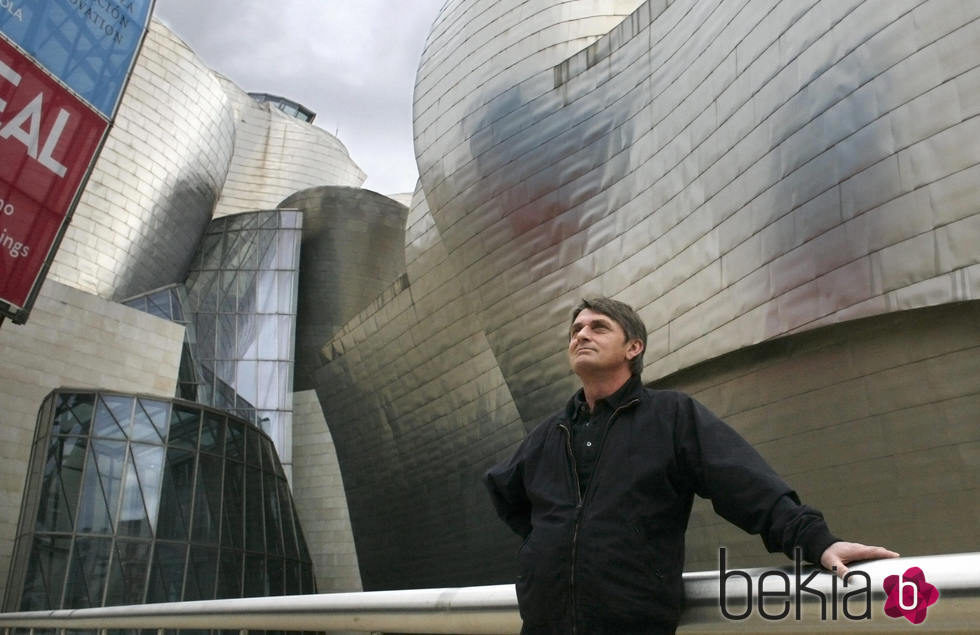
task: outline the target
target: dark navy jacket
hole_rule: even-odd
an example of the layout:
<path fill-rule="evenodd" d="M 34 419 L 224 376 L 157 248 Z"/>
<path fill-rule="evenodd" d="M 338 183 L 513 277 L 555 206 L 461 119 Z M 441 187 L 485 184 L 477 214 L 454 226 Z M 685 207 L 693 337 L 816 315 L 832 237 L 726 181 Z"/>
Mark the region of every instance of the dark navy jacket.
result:
<path fill-rule="evenodd" d="M 807 561 L 818 562 L 823 550 L 835 541 L 818 510 L 800 504 L 795 493 L 741 436 L 691 397 L 677 392 L 644 388 L 636 375 L 607 402 L 614 411 L 606 427 L 592 479 L 580 498 L 570 443 L 570 418 L 575 401 L 531 431 L 510 460 L 490 469 L 484 477 L 498 515 L 525 540 L 519 552 L 518 598 L 526 632 L 576 632 L 586 634 L 623 631 L 626 624 L 677 624 L 682 606 L 682 578 L 685 534 L 694 494 L 710 499 L 716 512 L 742 529 L 762 536 L 767 549 L 792 555 L 794 546 L 800 546 Z"/>

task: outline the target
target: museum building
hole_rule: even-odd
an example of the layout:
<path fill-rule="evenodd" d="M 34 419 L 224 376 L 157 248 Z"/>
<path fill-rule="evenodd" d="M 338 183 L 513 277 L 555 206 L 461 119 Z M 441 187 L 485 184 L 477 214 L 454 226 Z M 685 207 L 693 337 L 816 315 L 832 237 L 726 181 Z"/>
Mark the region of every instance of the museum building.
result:
<path fill-rule="evenodd" d="M 366 177 L 335 137 L 310 124 L 312 113 L 289 99 L 246 93 L 205 66 L 172 31 L 153 21 L 118 114 L 27 325 L 0 328 L 0 572 L 7 610 L 285 593 L 461 586 L 512 582 L 518 541 L 495 517 L 479 479 L 549 413 L 561 407 L 577 387 L 564 356 L 570 310 L 582 296 L 609 295 L 637 307 L 649 330 L 643 378 L 649 386 L 688 391 L 740 431 L 842 538 L 888 546 L 906 555 L 973 551 L 979 541 L 980 361 L 980 6 L 974 3 L 762 0 L 452 0 L 434 21 L 418 68 L 414 98 L 415 151 L 421 178 L 408 206 L 360 187 Z M 786 564 L 696 500 L 687 532 L 687 570 L 716 569 L 719 544 L 737 567 Z M 265 569 L 255 581 L 241 575 L 241 563 Z"/>

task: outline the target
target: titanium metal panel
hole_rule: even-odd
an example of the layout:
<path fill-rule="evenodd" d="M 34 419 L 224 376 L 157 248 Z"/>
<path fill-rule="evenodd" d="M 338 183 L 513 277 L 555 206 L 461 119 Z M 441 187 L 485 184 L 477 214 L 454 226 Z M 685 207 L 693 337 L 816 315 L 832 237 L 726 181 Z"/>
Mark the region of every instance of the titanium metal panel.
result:
<path fill-rule="evenodd" d="M 858 519 L 820 487 L 837 466 L 820 449 L 838 428 L 863 435 L 857 420 L 880 428 L 888 439 L 908 438 L 902 423 L 942 392 L 937 423 L 956 437 L 957 452 L 922 447 L 923 461 L 935 467 L 976 445 L 962 425 L 977 414 L 974 311 L 962 302 L 980 295 L 980 99 L 980 6 L 939 2 L 800 2 L 771 0 L 643 2 L 625 19 L 610 17 L 603 28 L 582 37 L 594 20 L 566 20 L 578 3 L 448 2 L 434 24 L 418 72 L 415 94 L 415 144 L 421 177 L 408 222 L 406 284 L 394 285 L 347 323 L 322 350 L 327 362 L 316 374 L 317 392 L 338 447 L 366 589 L 508 581 L 514 543 L 490 516 L 478 474 L 512 449 L 527 428 L 561 405 L 576 386 L 563 352 L 569 311 L 581 295 L 609 294 L 637 306 L 650 329 L 645 378 L 705 393 L 705 403 L 730 419 L 846 533 L 878 532 L 888 520 Z M 973 528 L 961 515 L 976 470 L 961 460 L 948 479 L 925 477 L 917 505 L 934 495 L 933 514 Z M 793 373 L 828 376 L 825 348 L 834 348 L 842 365 L 867 366 L 867 379 L 795 393 Z M 692 518 L 689 559 L 704 562 L 720 538 L 702 510 Z M 677 377 L 673 374 L 743 350 L 742 363 L 719 370 L 732 387 L 712 392 L 713 370 Z M 950 339 L 904 310 L 949 305 Z M 768 369 L 751 362 L 759 343 L 791 351 Z M 907 356 L 910 342 L 945 341 L 942 363 L 930 364 L 926 350 Z M 793 411 L 819 409 L 823 428 L 794 426 Z M 891 501 L 893 491 L 862 471 L 863 492 Z M 729 405 L 742 392 L 763 399 L 752 416 Z M 915 526 L 894 529 L 895 544 L 921 544 Z M 868 330 L 884 329 L 896 338 L 861 349 Z M 907 397 L 908 412 L 887 412 L 888 395 Z M 742 537 L 750 557 L 766 563 L 756 538 Z M 976 535 L 952 532 L 942 539 L 957 548 Z M 876 449 L 879 468 L 895 450 L 894 441 Z M 841 402 L 862 410 L 834 410 Z"/>
<path fill-rule="evenodd" d="M 508 539 L 505 527 L 494 519 L 479 480 L 485 466 L 503 458 L 522 439 L 525 430 L 483 332 L 478 315 L 469 306 L 421 195 L 417 190 L 409 216 L 406 243 L 407 275 L 390 286 L 340 329 L 321 351 L 327 362 L 315 372 L 316 392 L 337 448 L 364 589 L 380 589 L 472 584 L 482 580 L 506 577 L 511 566 L 496 555 Z"/>
<path fill-rule="evenodd" d="M 321 349 L 341 327 L 405 273 L 404 242 L 407 208 L 394 200 L 371 191 L 356 188 L 323 186 L 297 192 L 280 203 L 280 209 L 299 209 L 303 214 L 303 228 L 300 255 L 296 342 L 295 391 L 313 388 L 312 375 L 322 364 Z"/>
<path fill-rule="evenodd" d="M 206 228 L 223 185 L 234 146 L 235 123 L 225 91 L 215 77 L 177 36 L 153 20 L 112 128 L 107 137 L 49 273 L 55 280 L 104 297 L 121 299 L 184 280 L 199 239 Z"/>
<path fill-rule="evenodd" d="M 526 46 L 518 36 L 482 42 L 477 26 L 446 27 L 449 17 L 507 11 L 503 4 L 476 1 L 449 5 L 430 33 L 416 85 L 416 149 L 423 189 L 448 251 L 485 323 L 486 333 L 525 420 L 538 419 L 563 397 L 557 390 L 545 401 L 535 398 L 565 312 L 580 295 L 602 292 L 637 305 L 652 332 L 645 373 L 652 379 L 744 346 L 822 325 L 894 310 L 967 299 L 975 295 L 977 254 L 968 255 L 946 238 L 953 232 L 976 239 L 976 207 L 939 219 L 953 190 L 975 201 L 980 191 L 966 193 L 963 173 L 980 165 L 977 93 L 978 7 L 938 2 L 649 2 L 582 51 L 557 62 L 543 49 L 516 65 L 506 56 L 487 56 L 480 75 L 495 78 L 493 83 L 454 77 L 450 69 L 484 50 Z M 941 240 L 945 257 L 937 260 L 934 246 Z"/>

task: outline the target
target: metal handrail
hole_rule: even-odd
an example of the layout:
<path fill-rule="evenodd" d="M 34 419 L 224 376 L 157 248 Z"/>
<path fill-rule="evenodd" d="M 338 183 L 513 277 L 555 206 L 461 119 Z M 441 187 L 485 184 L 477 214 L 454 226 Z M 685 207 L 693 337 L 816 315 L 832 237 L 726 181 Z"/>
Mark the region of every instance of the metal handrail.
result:
<path fill-rule="evenodd" d="M 12 613 L 0 613 L 0 628 L 92 629 L 207 629 L 305 631 L 370 631 L 412 633 L 517 633 L 521 626 L 514 587 L 507 585 L 249 598 Z M 940 598 L 916 632 L 974 632 L 980 616 L 980 552 L 878 560 L 856 565 L 850 569 L 868 574 L 873 614 L 870 620 L 854 623 L 840 617 L 820 619 L 821 601 L 817 594 L 806 592 L 799 597 L 804 605 L 800 622 L 791 615 L 782 621 L 761 619 L 756 606 L 761 575 L 778 571 L 793 580 L 794 567 L 744 569 L 752 585 L 741 575 L 732 576 L 725 588 L 726 601 L 742 610 L 751 606 L 754 614 L 743 621 L 727 621 L 720 611 L 721 579 L 719 570 L 684 574 L 686 605 L 679 631 L 715 630 L 790 631 L 804 626 L 824 630 L 899 630 L 911 624 L 900 618 L 889 618 L 883 614 L 883 583 L 886 576 L 902 574 L 911 567 L 921 568 L 928 582 L 939 588 Z M 817 572 L 807 587 L 828 596 L 836 589 L 839 597 L 846 589 L 827 572 Z M 770 573 L 765 578 L 778 581 L 782 578 Z M 765 591 L 772 592 L 774 585 L 765 582 Z M 809 567 L 802 572 L 806 578 L 814 569 Z"/>

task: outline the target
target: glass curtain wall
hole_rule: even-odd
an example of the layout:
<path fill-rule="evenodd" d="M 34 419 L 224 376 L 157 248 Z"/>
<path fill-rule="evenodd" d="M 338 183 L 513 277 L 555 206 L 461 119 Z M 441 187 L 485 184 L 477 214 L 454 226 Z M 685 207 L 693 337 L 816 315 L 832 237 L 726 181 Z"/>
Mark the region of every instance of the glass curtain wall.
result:
<path fill-rule="evenodd" d="M 302 230 L 302 214 L 295 210 L 271 210 L 245 213 L 222 217 L 212 221 L 202 241 L 185 284 L 187 295 L 186 315 L 193 326 L 197 344 L 195 348 L 200 379 L 197 401 L 222 409 L 257 424 L 268 434 L 283 458 L 292 418 L 292 378 L 300 243 Z"/>
<path fill-rule="evenodd" d="M 199 365 L 196 359 L 196 339 L 193 324 L 186 319 L 184 307 L 187 303 L 186 292 L 182 284 L 174 284 L 125 300 L 121 303 L 149 314 L 169 320 L 185 326 L 185 334 L 175 397 L 197 402 L 201 383 Z"/>
<path fill-rule="evenodd" d="M 195 403 L 106 392 L 59 391 L 52 392 L 41 407 L 4 610 L 43 610 L 205 599 L 316 593 L 312 564 L 281 464 L 270 438 L 246 421 Z"/>

